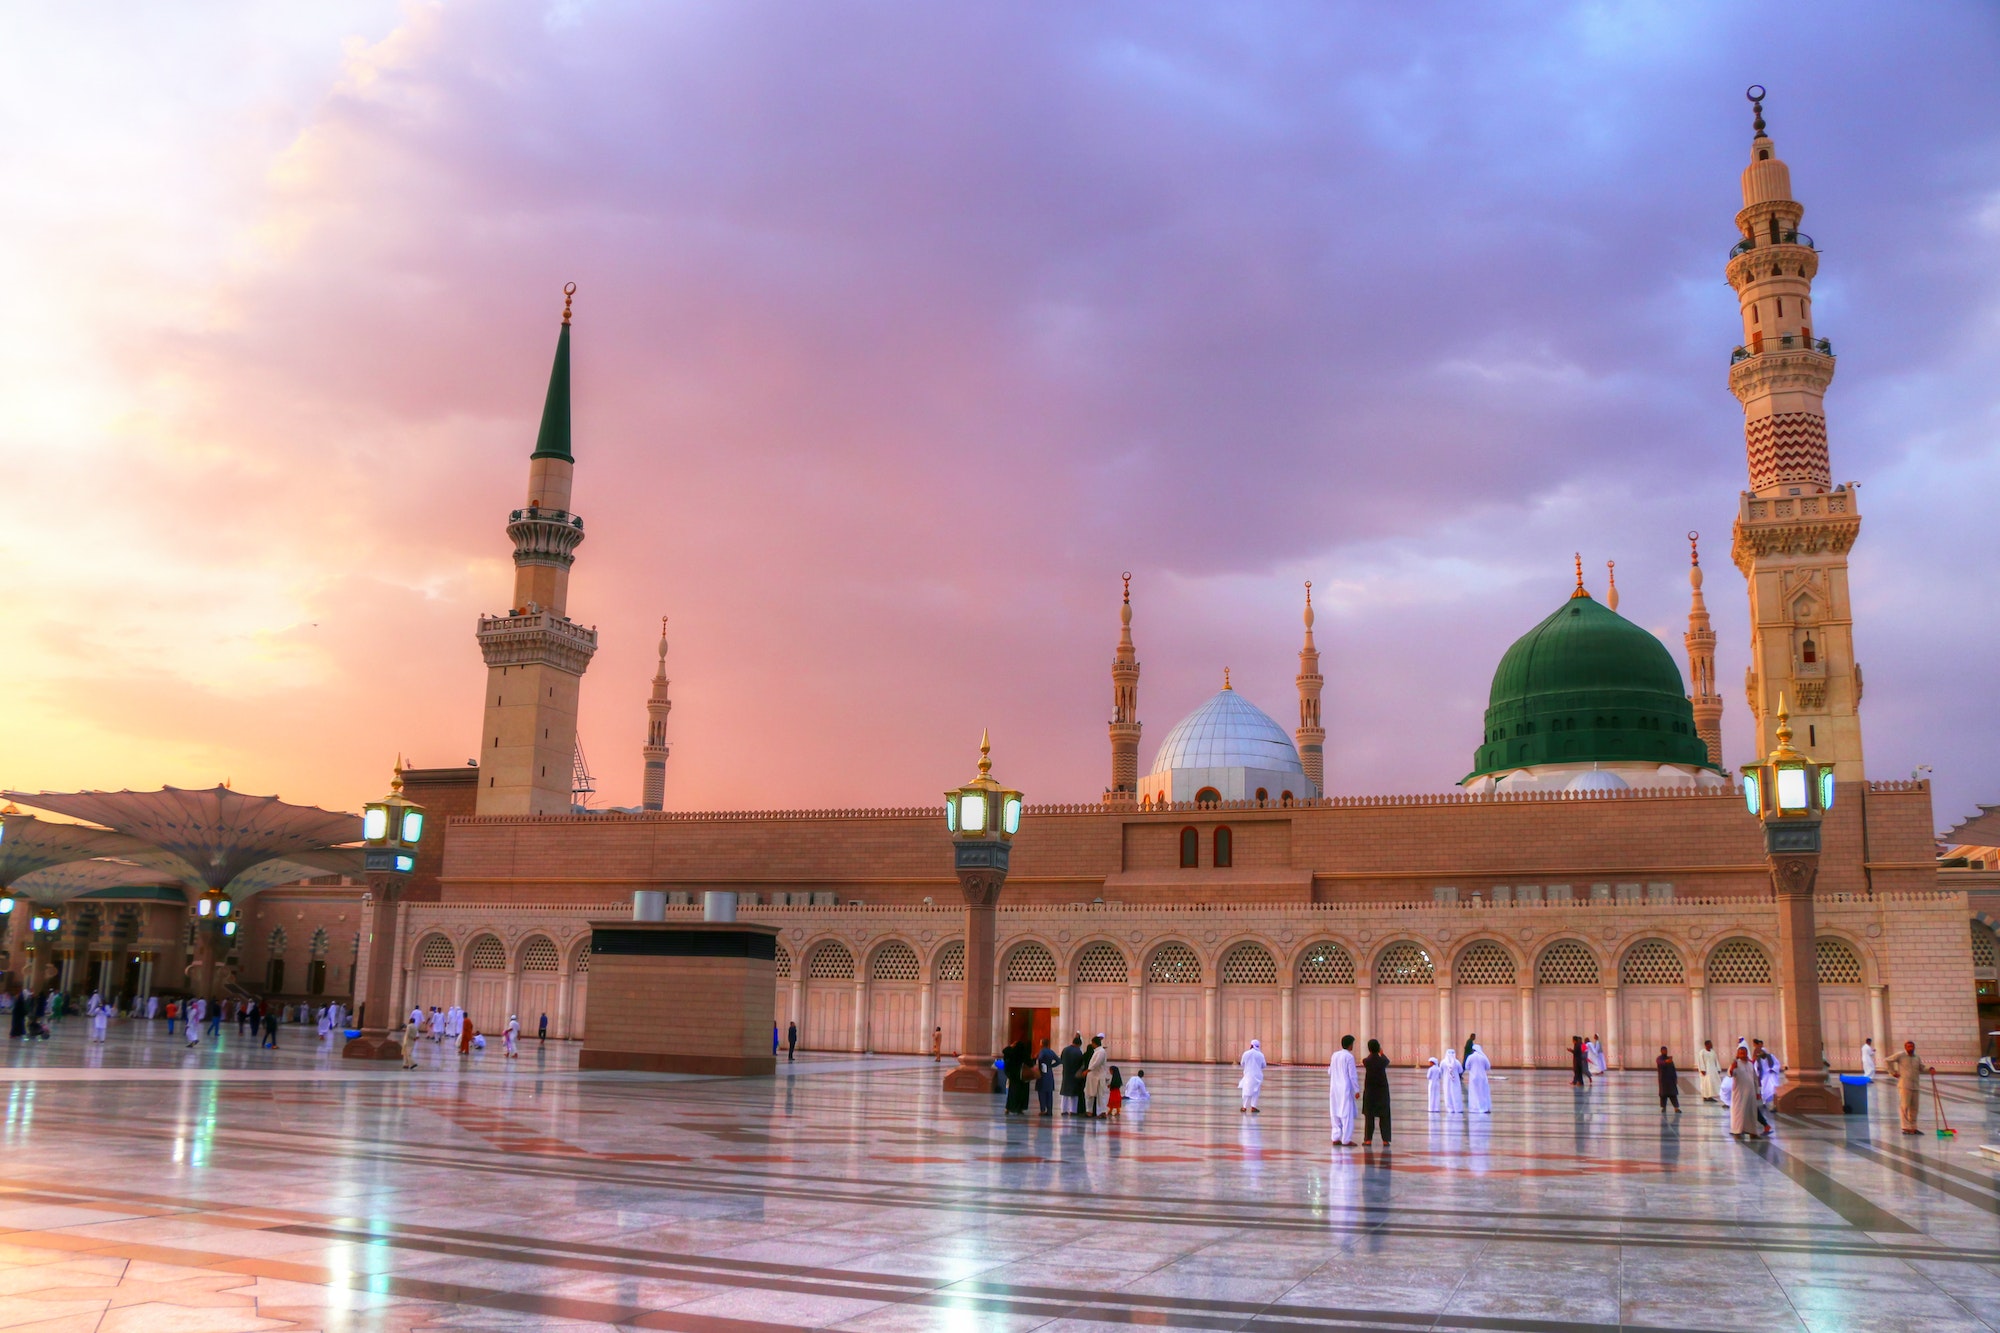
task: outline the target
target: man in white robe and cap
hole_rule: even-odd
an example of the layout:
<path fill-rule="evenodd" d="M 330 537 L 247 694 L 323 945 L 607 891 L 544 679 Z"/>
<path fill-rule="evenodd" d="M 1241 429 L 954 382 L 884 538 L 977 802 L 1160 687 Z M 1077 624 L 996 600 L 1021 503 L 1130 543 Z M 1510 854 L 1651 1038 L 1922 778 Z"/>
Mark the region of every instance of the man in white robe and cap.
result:
<path fill-rule="evenodd" d="M 1460 1079 L 1463 1068 L 1456 1051 L 1447 1049 L 1441 1062 L 1445 1113 L 1450 1114 L 1462 1114 L 1464 1110 L 1464 1089 Z"/>
<path fill-rule="evenodd" d="M 1238 1084 L 1242 1103 L 1239 1113 L 1260 1113 L 1257 1102 L 1264 1079 L 1267 1061 L 1259 1039 L 1252 1039 L 1249 1046 L 1240 1058 L 1239 1063 L 1243 1071 Z"/>
<path fill-rule="evenodd" d="M 1730 1070 L 1726 1097 L 1730 1110 L 1730 1132 L 1735 1136 L 1763 1137 L 1765 1132 L 1759 1126 L 1758 1071 L 1748 1052 L 1740 1047 Z"/>
<path fill-rule="evenodd" d="M 1442 1081 L 1444 1077 L 1444 1069 L 1436 1059 L 1428 1060 L 1426 1075 L 1428 1086 L 1428 1111 L 1433 1114 L 1441 1112 L 1443 1107 Z"/>
<path fill-rule="evenodd" d="M 1340 1047 L 1333 1053 L 1329 1067 L 1329 1105 L 1332 1124 L 1332 1141 L 1335 1146 L 1352 1146 L 1357 1104 L 1361 1089 L 1358 1066 L 1353 1054 L 1354 1036 L 1342 1036 Z"/>
<path fill-rule="evenodd" d="M 185 1016 L 186 1046 L 193 1047 L 199 1043 L 201 1031 L 201 1023 L 206 1014 L 207 1002 L 197 997 L 189 1003 Z"/>
<path fill-rule="evenodd" d="M 1864 1077 L 1872 1083 L 1878 1067 L 1877 1062 L 1877 1054 L 1872 1041 L 1872 1037 L 1864 1039 L 1860 1054 L 1861 1071 Z"/>
<path fill-rule="evenodd" d="M 1586 1043 L 1587 1067 L 1592 1076 L 1602 1075 L 1606 1073 L 1607 1067 L 1603 1045 L 1600 1037 L 1595 1035 Z"/>
<path fill-rule="evenodd" d="M 1491 1063 L 1482 1046 L 1475 1042 L 1470 1057 L 1465 1061 L 1466 1076 L 1466 1092 L 1469 1112 L 1477 1114 L 1491 1114 L 1490 1073 Z"/>
<path fill-rule="evenodd" d="M 1103 1118 L 1106 1112 L 1106 1102 L 1108 1094 L 1108 1055 L 1104 1034 L 1095 1034 L 1089 1053 L 1084 1075 L 1084 1115 L 1091 1118 Z"/>
<path fill-rule="evenodd" d="M 1704 1040 L 1703 1047 L 1697 1058 L 1699 1094 L 1704 1102 L 1713 1102 L 1719 1099 L 1722 1071 L 1718 1055 L 1713 1048 L 1713 1040 Z"/>

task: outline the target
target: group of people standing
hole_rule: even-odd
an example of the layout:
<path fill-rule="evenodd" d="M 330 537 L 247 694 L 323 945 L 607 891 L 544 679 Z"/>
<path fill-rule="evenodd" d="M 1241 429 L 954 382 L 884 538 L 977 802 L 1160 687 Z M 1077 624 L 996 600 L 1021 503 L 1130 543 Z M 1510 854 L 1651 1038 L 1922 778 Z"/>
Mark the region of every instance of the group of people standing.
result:
<path fill-rule="evenodd" d="M 1059 1055 L 1046 1040 L 1037 1052 L 1030 1036 L 1009 1043 L 1000 1053 L 999 1064 L 1006 1094 L 1005 1113 L 1027 1115 L 1030 1092 L 1035 1095 L 1041 1116 L 1054 1116 L 1059 1098 L 1061 1115 L 1101 1119 L 1119 1116 L 1124 1102 L 1149 1100 L 1142 1070 L 1129 1081 L 1109 1059 L 1104 1034 L 1096 1034 L 1086 1046 L 1079 1032 Z"/>
<path fill-rule="evenodd" d="M 1492 1109 L 1490 1076 L 1491 1060 L 1473 1035 L 1466 1043 L 1462 1053 L 1450 1050 L 1444 1052 L 1442 1059 L 1429 1061 L 1426 1073 L 1429 1090 L 1428 1112 L 1450 1114 L 1490 1114 Z"/>
<path fill-rule="evenodd" d="M 444 1043 L 448 1038 L 462 1057 L 486 1049 L 486 1040 L 464 1009 L 455 1005 L 448 1008 L 433 1006 L 427 1011 L 421 1007 L 413 1007 L 403 1027 L 400 1044 L 404 1069 L 419 1068 L 415 1057 L 418 1041 L 427 1035 L 433 1043 Z M 506 1059 L 518 1058 L 520 1029 L 519 1017 L 511 1014 L 501 1034 Z"/>

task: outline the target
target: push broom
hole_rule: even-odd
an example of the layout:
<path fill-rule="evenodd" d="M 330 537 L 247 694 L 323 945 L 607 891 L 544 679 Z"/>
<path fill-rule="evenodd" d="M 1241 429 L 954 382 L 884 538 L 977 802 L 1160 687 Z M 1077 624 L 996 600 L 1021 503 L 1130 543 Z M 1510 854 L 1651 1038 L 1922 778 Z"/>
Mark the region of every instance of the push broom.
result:
<path fill-rule="evenodd" d="M 1941 1098 L 1933 1070 L 1931 1079 L 1937 1123 L 1936 1136 L 1939 1139 L 1955 1138 L 1957 1132 L 1950 1127 L 1946 1119 Z"/>

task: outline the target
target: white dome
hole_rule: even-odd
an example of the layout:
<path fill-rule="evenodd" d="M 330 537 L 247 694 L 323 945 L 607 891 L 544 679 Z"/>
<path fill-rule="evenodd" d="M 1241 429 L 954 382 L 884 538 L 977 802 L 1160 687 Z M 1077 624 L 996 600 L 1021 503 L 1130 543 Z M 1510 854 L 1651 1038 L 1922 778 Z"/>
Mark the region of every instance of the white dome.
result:
<path fill-rule="evenodd" d="M 1628 790 L 1631 785 L 1616 772 L 1605 769 L 1595 769 L 1579 774 L 1563 790 L 1579 792 Z"/>
<path fill-rule="evenodd" d="M 1161 776 L 1175 770 L 1240 768 L 1298 775 L 1305 790 L 1303 767 L 1291 739 L 1275 721 L 1232 689 L 1223 689 L 1177 723 L 1163 740 L 1150 773 Z"/>

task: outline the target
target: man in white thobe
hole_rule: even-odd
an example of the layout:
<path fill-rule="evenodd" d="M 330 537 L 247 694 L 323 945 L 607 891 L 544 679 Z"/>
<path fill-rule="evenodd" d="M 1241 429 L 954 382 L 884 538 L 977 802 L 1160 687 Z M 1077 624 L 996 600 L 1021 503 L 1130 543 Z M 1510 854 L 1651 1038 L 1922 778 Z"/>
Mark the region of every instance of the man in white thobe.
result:
<path fill-rule="evenodd" d="M 1477 1114 L 1491 1114 L 1490 1073 L 1491 1063 L 1482 1046 L 1474 1042 L 1471 1056 L 1465 1062 L 1466 1075 L 1466 1092 L 1469 1112 Z"/>
<path fill-rule="evenodd" d="M 199 1043 L 202 1020 L 206 1016 L 207 1002 L 198 998 L 189 1002 L 185 1017 L 186 1039 L 185 1046 L 192 1047 Z"/>
<path fill-rule="evenodd" d="M 1329 1105 L 1332 1124 L 1332 1143 L 1337 1146 L 1352 1146 L 1357 1103 L 1360 1092 L 1359 1072 L 1353 1052 L 1354 1036 L 1348 1035 L 1342 1037 L 1340 1048 L 1333 1053 L 1329 1067 Z"/>
<path fill-rule="evenodd" d="M 1603 1046 L 1600 1038 L 1595 1035 L 1586 1043 L 1586 1061 L 1589 1072 L 1594 1076 L 1603 1075 L 1607 1068 Z"/>
<path fill-rule="evenodd" d="M 1239 1063 L 1243 1071 L 1238 1084 L 1241 1098 L 1240 1113 L 1260 1113 L 1257 1102 L 1265 1076 L 1266 1058 L 1261 1049 L 1260 1039 L 1252 1039 L 1249 1047 L 1240 1058 Z"/>
<path fill-rule="evenodd" d="M 1464 1090 L 1460 1078 L 1463 1068 L 1456 1051 L 1447 1049 L 1440 1064 L 1446 1114 L 1462 1114 L 1464 1110 Z"/>
<path fill-rule="evenodd" d="M 1711 1102 L 1719 1099 L 1722 1074 L 1719 1058 L 1713 1047 L 1713 1040 L 1704 1040 L 1702 1051 L 1698 1054 L 1697 1063 L 1699 1078 L 1699 1090 L 1702 1100 Z"/>
<path fill-rule="evenodd" d="M 98 1001 L 93 997 L 95 1006 L 90 1012 L 92 1039 L 94 1043 L 105 1043 L 109 1017 L 112 1011 L 111 1006 Z"/>
<path fill-rule="evenodd" d="M 1860 1054 L 1861 1069 L 1863 1076 L 1872 1082 L 1877 1071 L 1877 1054 L 1871 1038 L 1864 1039 Z"/>
<path fill-rule="evenodd" d="M 1437 1060 L 1433 1059 L 1428 1062 L 1426 1073 L 1428 1088 L 1428 1112 L 1439 1113 L 1443 1108 L 1442 1082 L 1444 1075 L 1444 1069 Z"/>
<path fill-rule="evenodd" d="M 520 1028 L 520 1024 L 517 1016 L 511 1014 L 504 1032 L 504 1044 L 506 1058 L 518 1058 L 518 1039 Z"/>
<path fill-rule="evenodd" d="M 1104 1034 L 1095 1034 L 1084 1073 L 1084 1116 L 1101 1118 L 1105 1115 L 1108 1092 L 1108 1055 Z"/>

